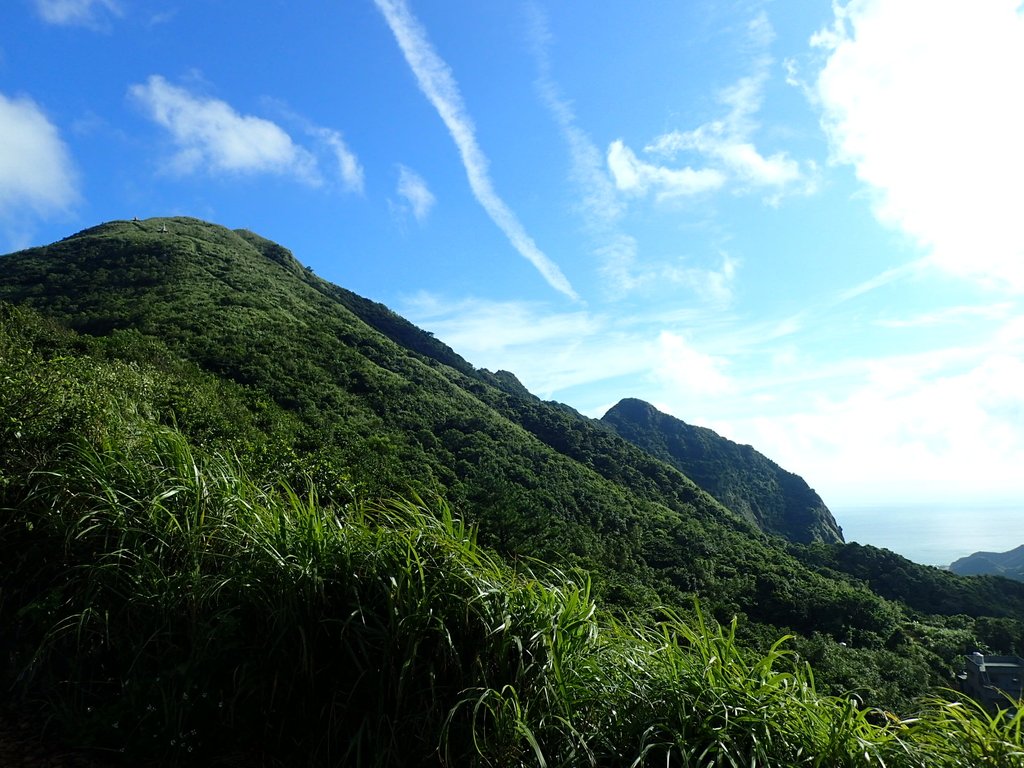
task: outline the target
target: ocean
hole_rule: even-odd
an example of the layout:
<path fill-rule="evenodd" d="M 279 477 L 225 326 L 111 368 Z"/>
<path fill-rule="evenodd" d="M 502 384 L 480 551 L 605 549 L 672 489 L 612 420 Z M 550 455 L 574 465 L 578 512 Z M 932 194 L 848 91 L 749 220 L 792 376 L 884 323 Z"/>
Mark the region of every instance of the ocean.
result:
<path fill-rule="evenodd" d="M 1024 505 L 987 505 L 978 507 L 934 504 L 830 508 L 843 530 L 845 540 L 892 550 L 919 564 L 946 566 L 958 558 L 980 551 L 1005 552 L 1024 543 Z"/>

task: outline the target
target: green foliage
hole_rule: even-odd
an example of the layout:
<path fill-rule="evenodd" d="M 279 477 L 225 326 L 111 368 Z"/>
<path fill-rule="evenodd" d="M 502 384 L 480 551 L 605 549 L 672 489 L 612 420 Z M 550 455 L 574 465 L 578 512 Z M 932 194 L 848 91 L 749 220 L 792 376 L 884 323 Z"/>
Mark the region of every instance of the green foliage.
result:
<path fill-rule="evenodd" d="M 934 616 L 971 599 L 966 580 L 936 580 L 906 564 L 908 582 L 922 586 L 884 593 L 882 562 L 859 574 L 838 548 L 785 546 L 711 498 L 683 473 L 567 407 L 541 401 L 525 392 L 511 374 L 476 371 L 447 347 L 384 308 L 311 276 L 286 250 L 249 232 L 234 232 L 189 218 L 105 224 L 50 246 L 5 256 L 0 276 L 0 309 L 0 505 L 23 515 L 38 509 L 48 472 L 83 458 L 67 447 L 143 451 L 108 467 L 110 491 L 83 491 L 64 507 L 113 494 L 119 509 L 172 488 L 127 468 L 139 463 L 158 479 L 194 464 L 204 472 L 246 479 L 241 490 L 174 491 L 156 506 L 174 506 L 203 493 L 241 498 L 239 509 L 287 510 L 330 538 L 338 535 L 327 517 L 295 512 L 298 505 L 327 511 L 369 509 L 380 499 L 444 497 L 500 561 L 522 570 L 548 561 L 568 573 L 588 572 L 586 593 L 631 629 L 656 623 L 699 598 L 711 626 L 740 617 L 738 641 L 769 654 L 777 636 L 796 632 L 795 646 L 805 658 L 815 657 L 818 685 L 837 694 L 853 688 L 869 704 L 909 713 L 933 684 L 946 684 L 953 659 L 972 641 L 1007 651 L 1020 642 L 1024 603 L 996 612 L 997 584 L 974 620 Z M 265 557 L 256 571 L 234 576 L 227 561 L 249 562 L 226 543 L 236 534 L 211 534 L 211 553 L 223 544 L 231 554 L 196 560 L 186 547 L 156 549 L 192 563 L 193 584 L 183 576 L 159 577 L 148 592 L 224 596 L 218 627 L 195 627 L 166 654 L 186 670 L 195 649 L 237 629 L 258 638 L 276 638 L 257 599 L 272 600 L 276 569 L 312 556 L 268 540 L 275 514 L 260 512 L 264 533 L 246 533 L 247 547 Z M 43 528 L 51 532 L 46 544 L 61 552 L 79 535 L 25 517 L 8 532 L 5 566 L 25 575 L 23 601 L 45 611 L 64 604 L 59 585 L 68 575 L 29 540 Z M 534 707 L 530 682 L 503 694 L 504 676 L 470 684 L 459 669 L 477 658 L 461 646 L 417 688 L 452 669 L 461 686 L 480 688 L 451 721 L 446 710 L 434 719 L 468 735 L 473 717 L 500 719 L 534 752 L 515 714 Z M 167 426 L 184 436 L 195 461 L 164 466 L 153 436 L 139 424 Z M 303 658 L 317 642 L 331 654 L 338 637 L 310 628 L 276 642 Z M 375 665 L 406 659 L 380 631 L 365 652 Z M 236 638 L 224 643 L 254 670 L 263 663 L 282 681 L 287 674 Z M 229 518 L 206 512 L 160 518 L 188 521 L 174 537 L 209 529 L 206 520 Z M 173 611 L 202 608 L 184 601 L 165 614 L 148 604 L 131 609 L 130 616 L 155 614 L 171 628 Z M 304 607 L 351 628 L 354 607 L 342 601 L 338 610 Z M 353 742 L 369 754 L 387 739 L 359 725 Z M 95 613 L 79 602 L 84 628 L 117 611 Z M 440 580 L 436 590 L 451 589 L 464 610 L 473 595 Z M 36 612 L 17 625 L 29 634 L 48 614 Z M 322 717 L 297 705 L 294 693 L 280 693 L 300 715 Z M 147 543 L 126 539 L 122 550 L 146 552 Z M 528 730 L 548 754 L 547 738 L 531 723 Z M 219 661 L 194 673 L 217 679 Z M 33 306 L 81 335 L 25 310 Z M 374 700 L 370 688 L 356 688 L 353 700 Z M 20 603 L 4 593 L 0 612 Z M 405 680 L 373 683 L 410 690 Z M 110 532 L 103 541 L 120 541 L 123 532 Z M 429 648 L 449 643 L 442 632 Z M 230 710 L 242 718 L 245 700 Z M 59 470 L 70 480 L 87 476 Z"/>
<path fill-rule="evenodd" d="M 471 530 L 442 503 L 429 508 L 418 500 L 324 506 L 313 492 L 301 495 L 285 485 L 263 486 L 228 457 L 198 450 L 178 431 L 129 417 L 91 444 L 80 442 L 25 479 L 24 503 L 8 513 L 0 539 L 0 563 L 11 576 L 4 608 L 4 649 L 21 695 L 44 697 L 78 742 L 183 765 L 225 760 L 296 765 L 677 766 L 935 766 L 1014 765 L 1023 752 L 1018 718 L 992 717 L 969 705 L 934 699 L 912 720 L 902 721 L 816 692 L 813 678 L 781 638 L 762 656 L 745 651 L 736 642 L 736 621 L 724 628 L 695 610 L 690 620 L 669 612 L 657 623 L 618 621 L 598 611 L 585 579 L 550 570 L 513 570 L 479 547 Z"/>
<path fill-rule="evenodd" d="M 789 546 L 789 551 L 805 564 L 830 577 L 841 578 L 863 585 L 887 599 L 903 605 L 921 619 L 903 627 L 907 634 L 920 640 L 948 662 L 954 656 L 982 647 L 990 652 L 1017 653 L 1024 651 L 1024 584 L 993 576 L 962 577 L 940 568 L 918 565 L 895 553 L 874 547 L 853 543 L 842 545 Z M 950 626 L 950 620 L 958 627 L 956 632 L 942 631 Z M 936 616 L 951 617 L 944 622 Z"/>
<path fill-rule="evenodd" d="M 944 615 L 999 616 L 1024 616 L 1024 585 L 993 577 L 964 578 L 941 568 L 918 565 L 893 552 L 868 545 L 852 543 L 844 545 L 814 545 L 803 547 L 791 545 L 789 549 L 799 559 L 822 573 L 844 574 L 870 586 L 872 590 L 890 599 L 898 600 L 919 611 Z"/>

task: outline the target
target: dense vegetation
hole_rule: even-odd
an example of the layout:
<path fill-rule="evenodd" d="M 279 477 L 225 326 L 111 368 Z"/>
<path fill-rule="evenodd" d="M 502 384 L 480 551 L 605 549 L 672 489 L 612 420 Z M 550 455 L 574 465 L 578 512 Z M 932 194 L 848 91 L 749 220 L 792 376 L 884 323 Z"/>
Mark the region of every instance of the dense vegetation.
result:
<path fill-rule="evenodd" d="M 659 411 L 649 404 L 638 399 L 624 399 L 606 413 L 601 420 L 622 437 L 683 472 L 727 507 L 747 517 L 763 530 L 799 542 L 843 542 L 841 530 L 822 500 L 801 477 L 783 469 L 748 445 L 739 445 L 706 428 L 694 426 Z"/>
<path fill-rule="evenodd" d="M 530 397 L 510 374 L 482 372 L 386 309 L 322 282 L 273 243 L 190 220 L 160 222 L 115 222 L 51 246 L 4 257 L 0 296 L 38 308 L 61 323 L 0 303 L 0 566 L 7 575 L 0 600 L 5 683 L 92 741 L 143 752 L 167 746 L 228 754 L 248 743 L 285 761 L 346 759 L 355 764 L 465 763 L 478 754 L 483 764 L 627 765 L 671 761 L 677 764 L 832 764 L 956 765 L 955 749 L 1018 750 L 1016 725 L 920 697 L 947 680 L 956 655 L 976 646 L 1007 652 L 1021 646 L 1021 597 L 1000 580 L 967 580 L 900 560 L 910 586 L 879 596 L 884 568 L 867 548 L 781 543 L 722 506 L 673 468 L 570 409 Z M 918 726 L 825 695 L 856 689 L 861 702 L 923 717 Z M 951 746 L 941 734 L 946 727 L 978 732 Z"/>
<path fill-rule="evenodd" d="M 106 358 L 112 342 L 77 339 L 25 313 L 7 308 L 0 335 L 3 508 L 0 562 L 7 576 L 0 613 L 9 686 L 30 702 L 41 697 L 77 740 L 133 756 L 189 765 L 223 758 L 246 764 L 461 765 L 1012 765 L 1021 758 L 1020 721 L 936 698 L 921 703 L 920 717 L 904 721 L 817 693 L 809 672 L 782 639 L 761 657 L 739 648 L 732 628 L 667 614 L 658 622 L 616 620 L 595 606 L 585 574 L 509 566 L 486 552 L 443 502 L 370 502 L 351 492 L 347 501 L 324 502 L 314 486 L 292 487 L 263 459 L 268 442 L 258 438 L 261 419 L 280 425 L 274 405 L 185 364 L 163 369 Z M 167 423 L 178 413 L 190 414 L 188 433 Z"/>

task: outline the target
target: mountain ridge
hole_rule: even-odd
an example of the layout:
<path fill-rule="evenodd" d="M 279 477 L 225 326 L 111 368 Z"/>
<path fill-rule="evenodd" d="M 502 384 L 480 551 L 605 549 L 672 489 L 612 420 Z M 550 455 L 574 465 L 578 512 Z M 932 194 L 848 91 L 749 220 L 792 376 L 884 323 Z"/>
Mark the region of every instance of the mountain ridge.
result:
<path fill-rule="evenodd" d="M 958 559 L 949 566 L 949 570 L 959 575 L 967 576 L 982 575 L 995 575 L 1020 581 L 1024 581 L 1024 544 L 1011 550 L 1003 552 L 980 551 Z"/>

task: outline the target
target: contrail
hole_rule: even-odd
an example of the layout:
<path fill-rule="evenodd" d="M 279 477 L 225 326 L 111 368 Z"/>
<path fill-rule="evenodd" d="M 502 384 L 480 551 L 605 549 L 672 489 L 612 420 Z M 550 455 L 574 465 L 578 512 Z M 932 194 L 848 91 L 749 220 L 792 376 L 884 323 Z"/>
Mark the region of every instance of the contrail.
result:
<path fill-rule="evenodd" d="M 552 287 L 574 300 L 579 298 L 560 268 L 541 251 L 523 227 L 513 212 L 495 191 L 487 171 L 488 161 L 477 142 L 473 123 L 467 112 L 454 77 L 449 67 L 434 50 L 422 26 L 409 10 L 404 0 L 375 0 L 416 78 L 421 90 L 438 112 L 448 129 L 460 153 L 471 189 L 476 199 L 521 255 L 530 261 Z"/>

